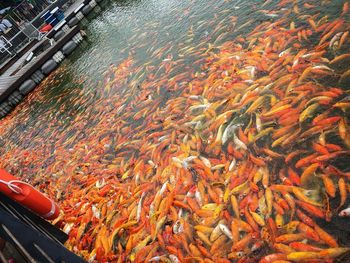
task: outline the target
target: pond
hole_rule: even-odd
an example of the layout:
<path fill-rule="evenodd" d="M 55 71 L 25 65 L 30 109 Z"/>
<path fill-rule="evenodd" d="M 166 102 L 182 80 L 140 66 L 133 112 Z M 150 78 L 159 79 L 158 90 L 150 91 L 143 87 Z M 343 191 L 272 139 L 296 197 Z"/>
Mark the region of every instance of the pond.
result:
<path fill-rule="evenodd" d="M 129 1 L 106 1 L 99 14 L 86 20 L 84 28 L 88 37 L 78 49 L 7 117 L 0 121 L 0 166 L 43 191 L 60 205 L 62 213 L 53 223 L 69 233 L 68 248 L 91 262 L 322 262 L 349 262 L 350 233 L 349 212 L 350 196 L 349 64 L 350 58 L 350 17 L 348 1 L 237 0 Z"/>

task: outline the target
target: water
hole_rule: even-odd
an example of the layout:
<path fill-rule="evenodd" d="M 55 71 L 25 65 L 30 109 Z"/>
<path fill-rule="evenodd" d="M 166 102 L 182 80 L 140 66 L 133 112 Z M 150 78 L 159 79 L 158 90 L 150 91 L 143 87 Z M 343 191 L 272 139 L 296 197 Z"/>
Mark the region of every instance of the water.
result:
<path fill-rule="evenodd" d="M 278 224 L 282 218 L 282 228 L 277 230 L 277 236 L 302 231 L 302 227 L 289 233 L 288 222 L 302 218 L 290 214 L 291 203 L 278 203 L 287 190 L 293 199 L 320 204 L 323 215 L 318 217 L 300 204 L 296 208 L 307 214 L 334 237 L 340 246 L 349 246 L 348 219 L 339 217 L 338 212 L 349 205 L 349 193 L 341 195 L 339 178 L 348 184 L 349 168 L 349 99 L 346 60 L 329 65 L 329 61 L 342 54 L 349 53 L 349 38 L 344 35 L 344 43 L 340 46 L 341 38 L 349 27 L 349 13 L 341 15 L 344 1 L 279 2 L 269 1 L 144 1 L 107 1 L 98 15 L 92 15 L 84 24 L 88 37 L 80 47 L 6 118 L 1 121 L 0 166 L 38 187 L 58 202 L 65 213 L 59 226 L 74 227 L 66 246 L 86 258 L 133 260 L 139 261 L 159 255 L 175 254 L 181 261 L 207 257 L 214 261 L 228 257 L 234 261 L 243 253 L 250 263 L 272 253 L 290 254 L 274 247 L 269 217 Z M 232 237 L 222 231 L 219 241 L 209 240 L 209 244 L 192 228 L 199 225 L 215 228 L 220 221 L 234 233 L 237 215 L 231 195 L 238 199 L 241 219 L 250 224 L 259 237 L 238 248 L 239 254 L 232 253 Z M 330 41 L 339 32 L 339 38 L 334 45 L 319 43 L 326 26 L 340 19 L 342 24 L 325 41 Z M 287 168 L 291 168 L 302 180 L 303 197 L 298 196 L 291 188 L 278 190 L 278 185 L 299 184 Z M 331 246 L 312 225 L 321 241 L 304 236 L 298 240 L 308 239 L 309 244 L 325 249 Z M 274 193 L 275 204 L 269 213 L 264 207 L 270 186 Z M 171 209 L 158 203 L 158 211 L 152 211 L 159 197 L 169 202 L 174 194 L 176 202 L 171 202 Z M 186 228 L 185 234 L 172 233 L 171 228 L 179 222 Z M 116 232 L 119 220 L 137 222 Z M 313 158 L 304 165 L 297 165 L 297 161 L 313 154 Z M 304 171 L 315 163 L 320 165 L 309 175 Z M 326 178 L 335 190 L 335 195 L 325 186 Z M 248 238 L 250 234 L 241 230 L 238 239 Z M 211 255 L 197 251 L 199 246 L 205 247 Z M 200 208 L 188 207 L 192 199 Z M 248 179 L 252 184 L 237 190 Z M 314 108 L 307 115 L 304 110 L 315 104 Z M 321 122 L 330 116 L 337 119 Z M 213 233 L 204 232 L 210 240 Z M 312 20 L 320 30 L 313 29 Z M 145 248 L 136 246 L 144 241 Z M 336 209 L 343 199 L 342 209 Z M 248 215 L 255 216 L 252 224 Z M 160 193 L 162 185 L 168 186 Z"/>

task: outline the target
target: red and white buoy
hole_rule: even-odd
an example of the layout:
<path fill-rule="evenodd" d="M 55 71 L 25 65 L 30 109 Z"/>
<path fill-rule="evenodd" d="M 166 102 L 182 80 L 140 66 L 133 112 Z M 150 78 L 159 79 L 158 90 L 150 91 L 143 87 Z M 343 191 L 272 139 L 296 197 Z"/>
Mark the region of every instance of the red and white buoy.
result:
<path fill-rule="evenodd" d="M 34 187 L 27 183 L 19 180 L 4 170 L 0 168 L 0 192 L 1 192 L 13 200 L 19 203 L 25 207 L 29 209 L 43 218 L 51 220 L 57 218 L 59 214 L 59 208 L 56 203 L 34 188 Z"/>

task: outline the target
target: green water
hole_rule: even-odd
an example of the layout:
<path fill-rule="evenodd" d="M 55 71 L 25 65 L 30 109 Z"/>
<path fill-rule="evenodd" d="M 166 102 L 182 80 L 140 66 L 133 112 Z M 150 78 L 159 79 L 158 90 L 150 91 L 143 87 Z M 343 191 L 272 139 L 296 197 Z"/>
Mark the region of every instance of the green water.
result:
<path fill-rule="evenodd" d="M 161 61 L 171 55 L 175 60 L 182 58 L 181 65 L 194 70 L 200 68 L 200 61 L 196 65 L 192 64 L 198 56 L 192 54 L 186 55 L 179 53 L 181 49 L 187 47 L 197 49 L 208 46 L 209 44 L 218 45 L 248 32 L 263 21 L 272 21 L 280 19 L 279 15 L 272 17 L 260 13 L 259 7 L 260 1 L 163 1 L 103 1 L 101 11 L 100 8 L 83 20 L 83 28 L 87 33 L 88 37 L 78 49 L 68 58 L 63 62 L 58 72 L 54 72 L 40 89 L 35 90 L 31 96 L 38 96 L 30 103 L 24 102 L 28 110 L 24 113 L 20 112 L 16 113 L 18 121 L 25 116 L 26 122 L 19 125 L 18 131 L 40 130 L 38 119 L 47 117 L 56 119 L 59 125 L 66 125 L 77 112 L 85 112 L 93 106 L 95 98 L 103 92 L 99 83 L 102 79 L 103 74 L 108 68 L 110 64 L 117 64 L 130 56 L 135 57 L 135 66 L 141 66 L 148 63 L 157 67 Z M 343 1 L 332 1 L 333 9 L 323 10 L 319 8 L 312 9 L 313 13 L 323 12 L 329 16 L 336 15 Z M 239 23 L 234 26 L 229 20 L 235 16 L 239 17 Z M 155 57 L 152 53 L 161 47 L 163 51 L 160 56 Z M 27 139 L 23 142 L 16 133 L 15 143 L 27 143 Z M 263 9 L 265 10 L 274 9 L 273 1 Z M 86 96 L 86 101 L 76 105 L 75 101 L 82 101 L 81 96 Z M 8 139 L 12 140 L 12 131 Z M 179 68 L 178 73 L 185 69 Z"/>
<path fill-rule="evenodd" d="M 112 63 L 116 65 L 129 57 L 134 58 L 134 66 L 151 65 L 157 68 L 161 62 L 169 56 L 181 64 L 177 70 L 173 71 L 173 75 L 187 71 L 196 72 L 206 61 L 200 59 L 200 54 L 187 53 L 182 50 L 191 48 L 195 51 L 212 45 L 217 46 L 226 41 L 234 40 L 235 37 L 244 36 L 258 25 L 265 21 L 273 22 L 282 19 L 281 15 L 272 15 L 262 14 L 262 11 L 276 10 L 274 1 L 269 2 L 266 6 L 260 9 L 261 1 L 164 1 L 105 1 L 86 18 L 82 22 L 84 31 L 89 35 L 80 47 L 68 58 L 64 61 L 58 70 L 50 75 L 48 79 L 38 88 L 18 108 L 13 115 L 13 125 L 9 125 L 7 133 L 2 135 L 3 141 L 10 141 L 19 147 L 26 147 L 32 144 L 41 143 L 36 141 L 46 140 L 50 134 L 40 136 L 40 131 L 45 129 L 47 124 L 44 120 L 51 120 L 59 132 L 64 130 L 76 114 L 92 115 L 94 105 L 104 92 L 102 83 L 104 74 Z M 311 9 L 310 14 L 326 15 L 330 18 L 336 18 L 344 1 L 336 0 L 326 9 L 322 6 Z M 287 20 L 294 21 L 298 26 L 298 20 L 294 14 L 290 14 Z M 155 76 L 162 76 L 162 71 L 155 70 Z M 238 23 L 232 23 L 232 17 L 238 17 Z M 135 80 L 141 84 L 144 78 Z M 29 134 L 37 134 L 31 140 Z M 2 152 L 11 150 L 3 148 Z M 119 89 L 112 92 L 121 92 Z M 128 90 L 127 85 L 123 89 Z"/>
<path fill-rule="evenodd" d="M 117 64 L 130 56 L 134 57 L 137 65 L 148 63 L 156 66 L 170 54 L 176 59 L 183 56 L 183 66 L 193 69 L 194 56 L 177 53 L 179 49 L 189 47 L 206 47 L 209 43 L 218 44 L 231 39 L 262 21 L 271 19 L 267 17 L 259 17 L 250 10 L 254 5 L 254 1 L 236 1 L 232 2 L 218 1 L 166 1 L 162 2 L 148 1 L 104 1 L 101 10 L 96 11 L 83 21 L 83 28 L 89 36 L 78 49 L 68 58 L 63 62 L 58 72 L 53 72 L 40 88 L 35 90 L 31 95 L 34 100 L 29 103 L 24 101 L 26 112 L 19 111 L 16 118 L 20 124 L 13 127 L 18 133 L 13 130 L 8 135 L 8 139 L 20 144 L 27 145 L 35 142 L 30 142 L 23 136 L 18 136 L 23 132 L 35 131 L 40 134 L 40 129 L 47 127 L 40 121 L 45 117 L 56 121 L 58 126 L 63 129 L 77 113 L 86 114 L 93 106 L 94 102 L 103 92 L 99 83 L 103 78 L 103 74 L 108 68 L 110 64 Z M 242 24 L 247 24 L 242 30 L 235 32 L 234 27 L 226 26 L 222 29 L 215 28 L 217 23 L 225 24 L 230 21 L 230 16 L 240 16 Z M 154 57 L 153 52 L 161 47 L 164 51 L 159 58 Z M 25 124 L 18 120 L 25 118 Z M 86 95 L 86 100 L 81 99 Z M 234 7 L 231 11 L 232 3 Z M 219 36 L 219 41 L 215 42 Z M 181 72 L 182 68 L 177 72 Z"/>

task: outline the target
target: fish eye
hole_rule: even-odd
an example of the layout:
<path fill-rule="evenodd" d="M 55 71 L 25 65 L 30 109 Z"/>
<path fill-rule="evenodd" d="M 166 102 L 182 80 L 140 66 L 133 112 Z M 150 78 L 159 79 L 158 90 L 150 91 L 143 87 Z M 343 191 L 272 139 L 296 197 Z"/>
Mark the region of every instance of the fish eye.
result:
<path fill-rule="evenodd" d="M 244 256 L 244 252 L 240 251 L 238 253 L 237 251 L 237 256 L 240 258 Z"/>

